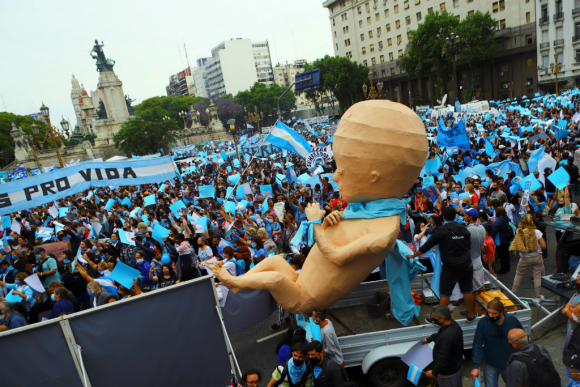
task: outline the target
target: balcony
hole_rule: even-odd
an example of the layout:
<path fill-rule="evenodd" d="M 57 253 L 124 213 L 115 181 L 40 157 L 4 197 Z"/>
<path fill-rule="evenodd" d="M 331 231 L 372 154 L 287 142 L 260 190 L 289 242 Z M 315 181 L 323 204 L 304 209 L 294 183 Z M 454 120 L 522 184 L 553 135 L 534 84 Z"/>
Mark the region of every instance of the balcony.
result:
<path fill-rule="evenodd" d="M 555 21 L 559 21 L 564 18 L 564 13 L 562 12 L 558 12 L 553 15 L 553 20 Z"/>
<path fill-rule="evenodd" d="M 541 25 L 549 22 L 549 16 L 544 16 L 539 19 L 539 24 Z"/>
<path fill-rule="evenodd" d="M 580 35 L 576 35 L 572 37 L 572 41 L 574 45 L 580 44 Z"/>
<path fill-rule="evenodd" d="M 564 44 L 564 39 L 558 39 L 554 41 L 554 47 L 563 46 Z"/>
<path fill-rule="evenodd" d="M 550 42 L 544 42 L 539 45 L 540 50 L 544 49 L 548 49 L 550 46 Z"/>
<path fill-rule="evenodd" d="M 580 18 L 580 8 L 576 8 L 572 10 L 572 17 L 575 19 Z"/>

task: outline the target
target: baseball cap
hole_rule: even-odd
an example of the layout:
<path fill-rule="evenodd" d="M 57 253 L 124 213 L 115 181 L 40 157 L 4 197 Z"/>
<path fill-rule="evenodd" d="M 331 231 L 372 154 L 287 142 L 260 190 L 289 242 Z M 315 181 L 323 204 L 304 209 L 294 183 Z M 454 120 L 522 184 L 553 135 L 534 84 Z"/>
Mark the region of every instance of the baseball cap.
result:
<path fill-rule="evenodd" d="M 473 208 L 468 209 L 470 210 L 464 211 L 465 212 L 475 218 L 477 218 L 479 216 L 479 212 L 475 209 Z"/>
<path fill-rule="evenodd" d="M 580 356 L 577 354 L 573 354 L 571 355 L 567 354 L 563 356 L 563 362 L 565 366 L 574 368 L 575 369 L 580 369 Z"/>
<path fill-rule="evenodd" d="M 39 247 L 35 250 L 35 254 L 37 254 L 41 252 L 45 252 L 47 250 L 43 249 L 45 248 Z"/>

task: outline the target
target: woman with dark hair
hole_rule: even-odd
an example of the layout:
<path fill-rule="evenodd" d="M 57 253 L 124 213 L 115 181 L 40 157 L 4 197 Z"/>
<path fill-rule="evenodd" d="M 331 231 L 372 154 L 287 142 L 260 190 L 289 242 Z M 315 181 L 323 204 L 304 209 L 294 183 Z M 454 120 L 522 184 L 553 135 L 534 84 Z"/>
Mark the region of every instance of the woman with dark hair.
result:
<path fill-rule="evenodd" d="M 35 254 L 34 252 L 33 245 L 29 243 L 24 243 L 26 244 L 23 244 L 21 249 L 26 262 L 26 266 L 25 271 L 29 274 L 31 274 L 31 271 L 34 266 L 36 266 L 37 259 Z"/>
<path fill-rule="evenodd" d="M 251 259 L 254 263 L 255 266 L 268 256 L 268 252 L 267 251 L 264 247 L 262 239 L 258 236 L 256 235 L 251 238 L 252 250 L 252 254 L 253 252 Z"/>
<path fill-rule="evenodd" d="M 172 285 L 180 283 L 173 269 L 170 265 L 164 264 L 162 266 L 162 275 L 158 277 L 158 276 L 154 275 L 155 273 L 153 266 L 150 270 L 149 275 L 149 279 L 152 281 L 157 282 L 159 288 L 163 288 Z"/>

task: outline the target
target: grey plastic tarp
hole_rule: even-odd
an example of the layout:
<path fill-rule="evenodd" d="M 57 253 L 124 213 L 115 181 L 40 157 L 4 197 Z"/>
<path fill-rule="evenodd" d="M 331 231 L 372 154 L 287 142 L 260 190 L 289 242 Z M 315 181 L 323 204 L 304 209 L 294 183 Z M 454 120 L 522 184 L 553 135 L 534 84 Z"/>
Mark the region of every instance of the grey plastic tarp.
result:
<path fill-rule="evenodd" d="M 275 301 L 268 291 L 264 290 L 241 290 L 236 294 L 232 291 L 228 292 L 227 299 L 224 308 L 222 308 L 222 313 L 224 321 L 228 334 L 232 334 L 242 330 L 263 320 L 270 316 L 273 311 L 277 309 L 277 305 Z"/>

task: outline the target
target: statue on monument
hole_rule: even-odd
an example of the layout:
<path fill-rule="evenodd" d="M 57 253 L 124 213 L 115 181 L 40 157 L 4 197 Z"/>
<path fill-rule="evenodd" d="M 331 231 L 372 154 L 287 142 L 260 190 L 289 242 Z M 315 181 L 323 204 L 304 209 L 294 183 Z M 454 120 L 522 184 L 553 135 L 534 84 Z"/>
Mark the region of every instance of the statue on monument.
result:
<path fill-rule="evenodd" d="M 136 99 L 132 99 L 127 95 L 125 95 L 125 99 L 128 111 L 130 116 L 134 116 L 135 114 L 135 107 L 131 106 L 132 102 L 136 101 L 134 100 Z"/>
<path fill-rule="evenodd" d="M 103 100 L 99 100 L 99 105 L 96 112 L 97 114 L 99 119 L 106 119 L 108 118 L 105 106 L 104 105 Z"/>
<path fill-rule="evenodd" d="M 99 46 L 97 39 L 95 41 L 95 45 L 90 53 L 91 57 L 97 61 L 97 71 L 101 72 L 104 71 L 113 71 L 113 67 L 115 63 L 115 61 L 111 59 L 107 59 L 105 55 L 102 47 L 105 45 L 101 43 Z M 97 55 L 93 55 L 94 52 Z"/>

